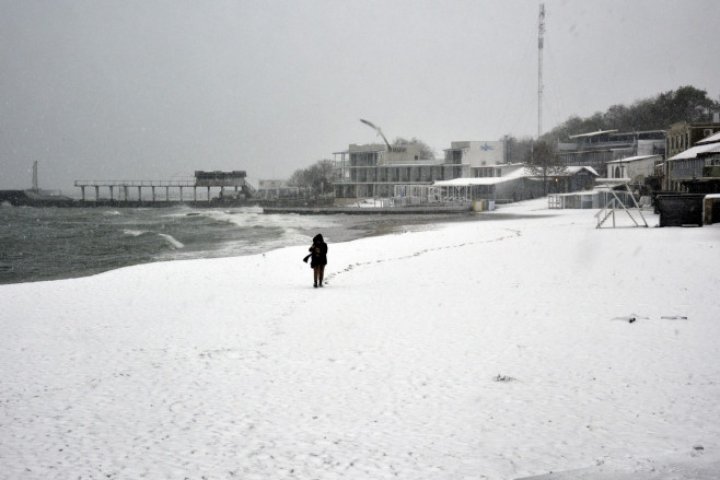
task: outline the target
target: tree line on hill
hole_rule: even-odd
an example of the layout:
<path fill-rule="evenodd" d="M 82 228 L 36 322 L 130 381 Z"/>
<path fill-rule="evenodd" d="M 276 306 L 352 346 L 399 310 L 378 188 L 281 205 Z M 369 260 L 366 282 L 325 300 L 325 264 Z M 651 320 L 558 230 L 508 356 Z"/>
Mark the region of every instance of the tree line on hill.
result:
<path fill-rule="evenodd" d="M 713 112 L 720 111 L 720 100 L 714 100 L 708 97 L 707 92 L 691 86 L 682 86 L 677 89 L 661 93 L 653 97 L 639 100 L 628 106 L 618 104 L 610 107 L 604 112 L 597 112 L 589 117 L 583 118 L 572 116 L 542 136 L 541 140 L 547 141 L 567 138 L 569 135 L 600 130 L 610 130 L 614 129 L 627 132 L 657 130 L 665 130 L 675 123 L 685 121 L 692 123 L 696 122 L 711 121 Z"/>
<path fill-rule="evenodd" d="M 518 139 L 511 135 L 505 135 L 508 162 L 513 163 L 527 163 L 535 174 L 546 174 L 563 169 L 555 148 L 555 143 L 559 141 L 568 141 L 571 135 L 586 133 L 602 130 L 617 130 L 621 132 L 635 132 L 655 130 L 666 130 L 673 124 L 684 121 L 692 123 L 696 122 L 711 121 L 713 112 L 720 112 L 720 100 L 712 100 L 705 91 L 691 86 L 682 86 L 677 89 L 664 92 L 649 98 L 639 100 L 628 106 L 619 104 L 611 106 L 604 112 L 597 112 L 588 117 L 572 116 L 536 140 L 528 137 Z"/>
<path fill-rule="evenodd" d="M 664 92 L 649 98 L 639 100 L 628 106 L 620 104 L 611 106 L 604 112 L 597 112 L 587 117 L 572 116 L 537 139 L 526 137 L 518 138 L 509 133 L 502 138 L 506 143 L 506 158 L 509 163 L 527 163 L 534 174 L 545 175 L 561 171 L 563 167 L 555 151 L 555 142 L 560 141 L 567 141 L 571 135 L 602 130 L 614 130 L 629 132 L 667 129 L 674 123 L 685 121 L 692 123 L 696 122 L 711 121 L 713 112 L 720 112 L 720 99 L 714 100 L 708 96 L 706 91 L 690 86 L 682 86 L 677 89 Z M 316 195 L 326 194 L 332 191 L 333 160 L 320 160 L 307 168 L 295 170 L 289 181 L 290 185 L 308 188 Z M 409 140 L 397 138 L 393 145 L 419 144 L 424 154 L 424 158 L 435 158 L 435 151 L 424 142 L 416 138 Z"/>

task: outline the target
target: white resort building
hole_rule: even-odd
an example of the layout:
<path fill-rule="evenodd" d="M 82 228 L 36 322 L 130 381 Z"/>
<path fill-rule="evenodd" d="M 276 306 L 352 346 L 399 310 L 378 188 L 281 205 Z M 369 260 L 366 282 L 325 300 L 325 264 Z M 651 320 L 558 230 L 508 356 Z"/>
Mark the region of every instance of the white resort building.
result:
<path fill-rule="evenodd" d="M 431 185 L 436 182 L 459 178 L 500 176 L 500 170 L 494 167 L 504 162 L 505 146 L 503 141 L 464 141 L 451 143 L 451 148 L 444 150 L 444 159 L 427 158 L 418 144 L 411 143 L 400 146 L 389 146 L 385 144 L 350 145 L 347 151 L 335 152 L 336 172 L 334 184 L 336 198 L 388 198 L 394 196 L 395 186 L 404 185 Z"/>

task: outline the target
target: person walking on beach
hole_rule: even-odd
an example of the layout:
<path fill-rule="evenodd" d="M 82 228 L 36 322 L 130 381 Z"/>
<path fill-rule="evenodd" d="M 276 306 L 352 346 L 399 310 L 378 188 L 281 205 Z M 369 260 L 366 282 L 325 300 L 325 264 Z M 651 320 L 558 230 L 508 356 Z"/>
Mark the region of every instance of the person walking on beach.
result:
<path fill-rule="evenodd" d="M 325 266 L 327 263 L 327 255 L 328 247 L 323 238 L 322 234 L 317 234 L 313 239 L 313 243 L 309 249 L 311 258 L 311 266 L 313 270 L 314 288 L 323 287 L 324 272 Z"/>

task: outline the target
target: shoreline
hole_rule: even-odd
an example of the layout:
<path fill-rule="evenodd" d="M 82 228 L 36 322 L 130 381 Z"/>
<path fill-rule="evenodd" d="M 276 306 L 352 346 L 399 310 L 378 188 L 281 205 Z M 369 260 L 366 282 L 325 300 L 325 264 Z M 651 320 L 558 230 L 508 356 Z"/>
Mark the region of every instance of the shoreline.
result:
<path fill-rule="evenodd" d="M 54 281 L 91 276 L 121 268 L 159 262 L 197 259 L 230 258 L 268 252 L 280 248 L 301 244 L 279 244 L 271 242 L 262 242 L 247 250 L 239 253 L 227 253 L 230 245 L 247 241 L 241 238 L 210 244 L 197 251 L 184 249 L 183 238 L 171 238 L 164 233 L 158 233 L 168 245 L 166 252 L 113 260 L 102 260 L 105 265 L 93 263 L 92 253 L 85 253 L 81 262 L 73 262 L 66 271 L 59 271 L 41 263 L 34 266 L 23 262 L 20 270 L 12 266 L 32 258 L 40 259 L 30 253 L 13 252 L 12 248 L 0 255 L 0 285 Z M 445 223 L 499 220 L 515 217 L 497 212 L 435 213 L 431 215 L 421 214 L 416 215 L 398 214 L 376 215 L 348 215 L 340 214 L 303 216 L 295 228 L 310 238 L 318 231 L 324 230 L 327 238 L 334 243 L 350 241 L 357 239 L 432 229 Z M 96 215 L 103 215 L 97 221 L 107 222 L 113 220 L 112 210 L 93 209 L 88 210 Z M 185 205 L 185 217 L 196 217 L 210 209 L 196 208 Z M 24 213 L 42 212 L 48 215 L 42 222 L 52 221 L 52 215 L 59 213 L 56 209 L 40 210 L 19 210 Z M 143 211 L 152 214 L 159 211 L 141 208 L 121 211 L 138 213 Z M 77 217 L 83 211 L 79 209 L 68 209 Z M 291 222 L 297 224 L 296 214 L 279 218 L 296 219 Z M 211 210 L 210 214 L 222 213 L 222 210 Z M 142 235 L 142 231 L 132 232 L 134 236 Z M 58 251 L 63 261 L 66 256 Z M 224 213 L 234 213 L 232 208 Z M 242 211 L 235 215 L 246 215 Z M 52 248 L 47 246 L 42 252 Z M 118 224 L 117 229 L 124 228 Z M 122 246 L 118 244 L 119 253 Z M 13 209 L 24 207 L 9 207 Z"/>

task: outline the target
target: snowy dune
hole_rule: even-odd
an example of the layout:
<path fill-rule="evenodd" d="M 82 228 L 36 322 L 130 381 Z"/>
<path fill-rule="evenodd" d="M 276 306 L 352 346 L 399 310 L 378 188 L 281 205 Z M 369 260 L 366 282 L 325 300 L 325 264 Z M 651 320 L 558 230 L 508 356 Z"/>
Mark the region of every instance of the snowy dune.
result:
<path fill-rule="evenodd" d="M 594 211 L 548 211 L 541 200 L 502 209 L 503 213 L 519 213 L 516 219 L 446 224 L 435 230 L 369 238 L 330 246 L 326 289 L 313 289 L 311 271 L 302 261 L 307 246 L 286 248 L 255 256 L 147 264 L 80 279 L 0 286 L 0 432 L 0 477 L 5 478 L 47 478 L 438 479 L 508 479 L 607 463 L 639 464 L 668 455 L 688 455 L 701 444 L 705 455 L 718 455 L 720 445 L 720 315 L 720 227 L 595 229 Z"/>

